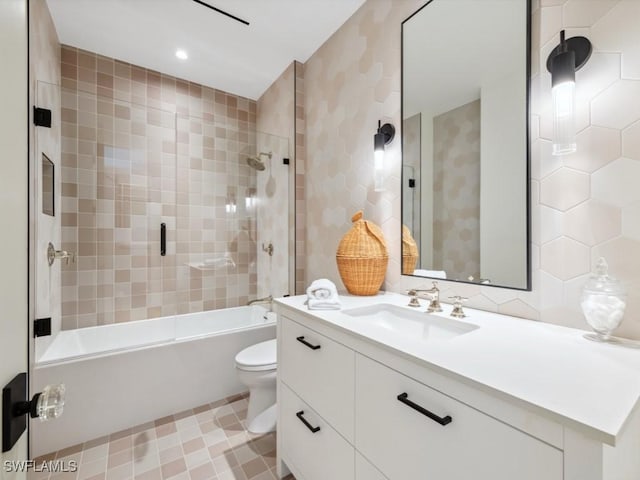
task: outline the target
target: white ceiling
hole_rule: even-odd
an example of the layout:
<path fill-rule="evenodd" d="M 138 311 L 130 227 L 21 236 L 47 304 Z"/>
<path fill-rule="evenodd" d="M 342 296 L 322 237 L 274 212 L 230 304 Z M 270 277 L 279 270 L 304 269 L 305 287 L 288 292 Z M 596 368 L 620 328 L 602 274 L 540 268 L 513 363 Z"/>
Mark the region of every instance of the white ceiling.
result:
<path fill-rule="evenodd" d="M 293 60 L 304 62 L 357 10 L 364 0 L 204 0 L 209 4 L 250 22 L 249 27 L 190 0 L 47 0 L 61 43 L 84 49 L 256 100 L 287 67 Z M 179 47 L 189 53 L 189 59 L 181 62 L 174 54 Z"/>

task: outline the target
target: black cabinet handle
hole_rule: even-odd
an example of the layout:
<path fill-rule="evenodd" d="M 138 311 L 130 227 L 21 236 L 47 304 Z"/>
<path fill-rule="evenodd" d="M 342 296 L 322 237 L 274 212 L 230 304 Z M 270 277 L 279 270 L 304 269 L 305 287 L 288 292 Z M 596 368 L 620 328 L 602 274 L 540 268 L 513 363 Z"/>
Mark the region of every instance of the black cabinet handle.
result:
<path fill-rule="evenodd" d="M 397 400 L 426 416 L 436 422 L 443 426 L 445 426 L 453 421 L 451 416 L 440 417 L 408 399 L 408 395 L 406 392 L 397 396 Z"/>
<path fill-rule="evenodd" d="M 300 410 L 302 411 L 297 412 L 296 415 L 309 430 L 313 433 L 320 431 L 320 426 L 314 427 L 303 417 L 304 411 Z"/>
<path fill-rule="evenodd" d="M 166 225 L 165 223 L 161 223 L 160 228 L 160 246 L 161 256 L 166 256 Z"/>
<path fill-rule="evenodd" d="M 301 337 L 297 337 L 296 340 L 302 343 L 313 350 L 316 350 L 321 348 L 321 345 L 313 345 L 308 342 L 305 339 L 304 341 L 304 336 L 299 336 Z"/>

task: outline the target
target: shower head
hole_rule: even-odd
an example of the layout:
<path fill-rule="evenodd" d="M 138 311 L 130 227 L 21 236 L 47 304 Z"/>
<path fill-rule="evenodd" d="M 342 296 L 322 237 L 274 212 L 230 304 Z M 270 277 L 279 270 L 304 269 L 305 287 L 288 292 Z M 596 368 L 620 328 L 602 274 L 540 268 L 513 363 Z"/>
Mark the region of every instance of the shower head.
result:
<path fill-rule="evenodd" d="M 265 156 L 271 159 L 273 153 L 269 152 L 267 153 L 261 152 L 256 156 L 251 156 L 247 157 L 247 161 L 248 165 L 258 171 L 262 171 L 266 168 L 264 163 L 260 157 Z"/>

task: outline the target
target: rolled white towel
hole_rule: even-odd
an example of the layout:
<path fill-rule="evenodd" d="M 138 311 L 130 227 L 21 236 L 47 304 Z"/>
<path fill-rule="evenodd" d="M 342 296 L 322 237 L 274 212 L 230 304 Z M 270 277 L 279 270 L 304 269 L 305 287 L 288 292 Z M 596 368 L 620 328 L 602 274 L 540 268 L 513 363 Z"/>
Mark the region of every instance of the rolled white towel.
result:
<path fill-rule="evenodd" d="M 308 288 L 306 293 L 308 297 L 312 297 L 316 299 L 329 299 L 333 297 L 337 297 L 337 291 L 336 287 L 334 283 L 327 279 L 326 278 L 314 280 Z"/>
<path fill-rule="evenodd" d="M 312 282 L 310 286 L 307 289 L 307 304 L 309 309 L 328 310 L 336 310 L 341 308 L 341 303 L 337 293 L 337 289 L 334 283 L 327 279 L 319 279 Z"/>

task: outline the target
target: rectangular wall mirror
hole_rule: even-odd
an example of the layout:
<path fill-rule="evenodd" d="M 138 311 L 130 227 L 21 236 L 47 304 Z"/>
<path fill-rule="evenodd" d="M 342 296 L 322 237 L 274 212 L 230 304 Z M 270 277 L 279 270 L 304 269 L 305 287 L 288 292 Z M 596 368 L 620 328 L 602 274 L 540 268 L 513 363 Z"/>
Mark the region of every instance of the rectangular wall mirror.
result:
<path fill-rule="evenodd" d="M 528 115 L 530 45 L 530 0 L 432 0 L 402 23 L 402 178 L 403 274 L 527 290 L 530 286 L 529 235 L 529 172 Z"/>
<path fill-rule="evenodd" d="M 55 216 L 55 207 L 54 209 L 55 201 L 55 167 L 53 162 L 43 153 L 42 158 L 42 213 L 51 216 Z"/>

